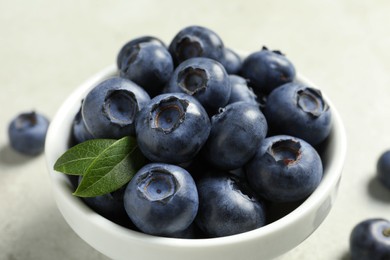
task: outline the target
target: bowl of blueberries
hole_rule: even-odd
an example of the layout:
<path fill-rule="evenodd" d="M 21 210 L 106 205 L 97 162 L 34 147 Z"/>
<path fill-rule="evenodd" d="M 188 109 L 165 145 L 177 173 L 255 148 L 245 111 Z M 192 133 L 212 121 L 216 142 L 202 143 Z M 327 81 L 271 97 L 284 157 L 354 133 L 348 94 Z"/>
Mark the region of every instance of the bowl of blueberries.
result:
<path fill-rule="evenodd" d="M 144 36 L 133 39 L 119 48 L 116 63 L 99 72 L 78 87 L 62 104 L 51 123 L 46 137 L 45 152 L 57 206 L 70 227 L 85 241 L 98 251 L 113 259 L 269 259 L 282 255 L 298 245 L 313 233 L 327 216 L 335 201 L 346 153 L 346 137 L 342 121 L 335 107 L 318 87 L 298 73 L 292 62 L 282 52 L 265 48 L 249 53 L 241 53 L 225 47 L 220 37 L 211 29 L 200 26 L 188 26 L 179 31 L 168 45 L 155 36 Z"/>

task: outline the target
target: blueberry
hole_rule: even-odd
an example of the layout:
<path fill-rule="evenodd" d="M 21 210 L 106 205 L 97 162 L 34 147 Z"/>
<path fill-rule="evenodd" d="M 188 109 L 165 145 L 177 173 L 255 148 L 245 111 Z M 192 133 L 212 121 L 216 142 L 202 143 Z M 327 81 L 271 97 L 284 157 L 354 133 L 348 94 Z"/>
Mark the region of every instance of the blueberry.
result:
<path fill-rule="evenodd" d="M 271 131 L 275 134 L 285 134 L 295 136 L 303 139 L 313 145 L 316 145 L 324 141 L 330 133 L 332 124 L 331 123 L 331 111 L 327 103 L 319 90 L 297 82 L 293 82 L 284 85 L 276 89 L 268 96 L 264 111 L 264 115 L 266 116 Z"/>
<path fill-rule="evenodd" d="M 241 75 L 245 78 L 250 80 L 250 83 L 254 90 L 257 95 L 264 94 L 268 94 L 274 89 L 286 83 L 291 82 L 295 79 L 296 73 L 294 65 L 279 51 L 270 51 L 265 47 L 260 51 L 254 52 L 244 59 L 241 70 Z"/>
<path fill-rule="evenodd" d="M 203 151 L 210 164 L 222 169 L 228 170 L 240 168 L 252 158 L 261 142 L 265 137 L 268 129 L 266 120 L 263 114 L 257 106 L 243 101 L 231 104 L 220 110 L 220 113 L 213 116 L 211 120 L 211 131 Z"/>
<path fill-rule="evenodd" d="M 94 197 L 85 197 L 81 198 L 90 208 L 102 216 L 115 222 L 120 223 L 126 224 L 125 221 L 130 223 L 126 223 L 131 226 L 132 224 L 127 215 L 124 206 L 124 193 L 126 186 L 123 187 L 113 192 L 98 196 Z M 79 176 L 78 183 L 81 183 L 82 176 Z"/>
<path fill-rule="evenodd" d="M 130 80 L 118 77 L 113 77 L 103 81 L 93 88 L 87 95 L 82 105 L 82 117 L 88 131 L 96 138 L 112 138 L 117 139 L 126 136 L 135 134 L 135 118 L 139 110 L 143 108 L 150 100 L 149 95 L 140 87 L 131 81 Z"/>
<path fill-rule="evenodd" d="M 92 139 L 94 139 L 93 135 L 89 132 L 85 125 L 84 121 L 81 114 L 81 106 L 75 117 L 72 124 L 72 135 L 76 144 Z"/>
<path fill-rule="evenodd" d="M 127 60 L 128 58 L 131 54 L 133 50 L 133 48 L 135 48 L 141 43 L 151 43 L 165 47 L 167 47 L 166 46 L 163 41 L 153 36 L 142 36 L 131 40 L 122 46 L 117 56 L 117 65 L 118 69 L 121 69 L 121 67 L 123 60 Z"/>
<path fill-rule="evenodd" d="M 357 224 L 353 229 L 350 236 L 350 250 L 351 260 L 381 260 L 390 259 L 390 223 L 388 220 L 376 218 L 372 218 L 363 221 Z"/>
<path fill-rule="evenodd" d="M 210 131 L 210 120 L 206 112 L 196 99 L 186 94 L 180 93 L 172 93 L 168 94 L 161 94 L 152 99 L 149 104 L 142 109 L 137 116 L 136 129 L 137 142 L 140 149 L 149 160 L 157 162 L 174 163 L 178 164 L 191 161 L 197 154 L 206 141 Z"/>
<path fill-rule="evenodd" d="M 170 80 L 166 89 L 167 92 L 171 92 L 185 93 L 193 96 L 199 101 L 209 114 L 215 113 L 220 107 L 224 107 L 228 102 L 230 96 L 231 88 L 228 76 L 223 66 L 217 61 L 207 58 L 191 58 L 180 64 L 175 70 Z"/>
<path fill-rule="evenodd" d="M 380 182 L 387 188 L 390 189 L 390 150 L 386 150 L 388 151 L 383 152 L 379 158 L 377 164 L 377 177 Z"/>
<path fill-rule="evenodd" d="M 258 149 L 255 155 L 246 166 L 246 174 L 248 182 L 254 191 L 260 196 L 272 202 L 288 202 L 297 201 L 306 198 L 314 191 L 321 181 L 323 173 L 321 158 L 312 146 L 303 140 L 295 137 L 282 135 L 265 138 Z"/>
<path fill-rule="evenodd" d="M 173 58 L 174 62 L 176 66 L 185 60 L 195 57 L 205 57 L 213 59 L 218 60 L 220 59 L 223 53 L 224 45 L 220 37 L 213 31 L 207 28 L 200 26 L 191 26 L 184 28 L 177 33 L 171 42 L 168 48 Z"/>
<path fill-rule="evenodd" d="M 44 116 L 40 114 L 33 111 L 33 112 L 22 113 L 16 116 L 10 123 L 8 129 L 8 133 L 11 147 L 16 151 L 23 154 L 32 156 L 37 155 L 43 152 L 44 148 L 45 140 L 49 124 L 49 120 Z"/>
<path fill-rule="evenodd" d="M 172 57 L 168 51 L 164 46 L 151 42 L 146 42 L 144 43 L 140 43 L 136 45 L 128 51 L 128 56 L 123 59 L 120 68 L 120 74 L 121 76 L 131 80 L 146 90 L 151 97 L 153 97 L 161 93 L 164 86 L 170 78 L 174 68 Z"/>
<path fill-rule="evenodd" d="M 223 53 L 219 61 L 225 68 L 228 74 L 237 74 L 241 71 L 242 63 L 243 62 L 241 58 L 236 52 L 229 48 L 224 48 L 223 51 Z"/>
<path fill-rule="evenodd" d="M 258 200 L 252 191 L 248 187 L 243 180 L 240 180 L 231 175 L 221 172 L 213 172 L 198 181 L 197 184 L 199 196 L 199 207 L 198 214 L 195 220 L 196 223 L 203 232 L 210 237 L 218 237 L 232 235 L 252 230 L 265 225 L 265 212 L 262 202 Z"/>
<path fill-rule="evenodd" d="M 151 163 L 146 165 L 138 171 L 126 187 L 124 198 L 125 209 L 128 215 L 136 226 L 145 233 L 154 235 L 165 236 L 175 236 L 190 227 L 194 220 L 197 213 L 199 204 L 197 188 L 194 181 L 189 173 L 182 168 L 175 165 L 159 163 Z"/>
<path fill-rule="evenodd" d="M 252 89 L 248 86 L 247 81 L 247 80 L 239 76 L 235 75 L 229 75 L 229 79 L 231 87 L 231 92 L 230 97 L 228 103 L 229 104 L 236 102 L 243 101 L 256 105 L 258 105 L 257 98 Z"/>

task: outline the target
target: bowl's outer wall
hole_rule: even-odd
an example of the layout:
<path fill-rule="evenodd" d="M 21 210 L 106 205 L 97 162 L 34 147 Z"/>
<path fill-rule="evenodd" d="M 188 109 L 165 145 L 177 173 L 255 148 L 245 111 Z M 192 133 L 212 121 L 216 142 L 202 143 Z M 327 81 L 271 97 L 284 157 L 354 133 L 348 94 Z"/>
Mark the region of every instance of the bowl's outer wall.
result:
<path fill-rule="evenodd" d="M 66 176 L 53 170 L 54 163 L 68 148 L 69 134 L 74 117 L 80 107 L 81 101 L 92 87 L 102 80 L 116 74 L 116 67 L 112 65 L 91 78 L 73 92 L 60 108 L 50 126 L 48 131 L 45 150 L 47 163 L 53 185 L 53 191 L 58 208 L 69 225 L 80 237 L 97 250 L 113 259 L 167 259 L 171 260 L 194 259 L 221 259 L 225 260 L 236 259 L 270 259 L 283 254 L 295 247 L 315 231 L 328 214 L 335 200 L 341 176 L 342 169 L 346 153 L 346 140 L 345 131 L 339 114 L 329 100 L 325 97 L 332 110 L 333 122 L 333 128 L 326 152 L 324 177 L 320 185 L 312 195 L 295 210 L 283 218 L 256 230 L 233 236 L 214 239 L 175 239 L 150 236 L 124 228 L 102 217 L 91 210 L 79 199 L 71 194 L 72 190 L 71 184 Z M 300 80 L 312 84 L 301 76 L 297 76 Z"/>

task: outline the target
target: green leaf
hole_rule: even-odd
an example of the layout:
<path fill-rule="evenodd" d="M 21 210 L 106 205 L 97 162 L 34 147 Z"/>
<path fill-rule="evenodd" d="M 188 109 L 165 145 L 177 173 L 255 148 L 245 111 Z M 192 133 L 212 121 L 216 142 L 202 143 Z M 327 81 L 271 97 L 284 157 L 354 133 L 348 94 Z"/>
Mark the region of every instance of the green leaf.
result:
<path fill-rule="evenodd" d="M 117 190 L 130 181 L 134 175 L 145 163 L 145 158 L 142 154 L 137 145 L 135 138 L 131 137 L 125 137 L 113 143 L 108 147 L 99 153 L 97 157 L 93 160 L 85 171 L 81 182 L 76 190 L 73 194 L 82 197 L 92 197 L 102 195 Z M 96 139 L 97 142 L 100 139 Z"/>
<path fill-rule="evenodd" d="M 70 175 L 83 175 L 95 159 L 105 150 L 117 141 L 113 139 L 94 139 L 86 141 L 74 146 L 65 152 L 62 156 L 58 158 L 54 166 L 54 170 Z"/>

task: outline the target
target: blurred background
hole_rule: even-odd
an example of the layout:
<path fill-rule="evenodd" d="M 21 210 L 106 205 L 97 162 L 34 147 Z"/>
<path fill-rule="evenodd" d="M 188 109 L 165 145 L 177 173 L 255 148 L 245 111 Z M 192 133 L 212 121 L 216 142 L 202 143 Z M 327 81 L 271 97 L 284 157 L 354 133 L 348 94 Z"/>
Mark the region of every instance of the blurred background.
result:
<path fill-rule="evenodd" d="M 106 259 L 79 238 L 68 226 L 57 209 L 53 198 L 44 155 L 31 158 L 20 155 L 9 149 L 7 131 L 9 121 L 19 113 L 34 110 L 44 114 L 51 119 L 65 98 L 80 84 L 90 76 L 114 62 L 121 46 L 129 40 L 138 36 L 151 35 L 158 37 L 168 44 L 179 30 L 189 25 L 201 25 L 216 31 L 228 47 L 249 52 L 257 51 L 263 46 L 282 51 L 295 64 L 297 71 L 313 81 L 332 101 L 344 120 L 348 138 L 348 152 L 338 197 L 334 207 L 319 229 L 299 246 L 279 259 L 348 259 L 348 242 L 350 232 L 354 225 L 368 217 L 390 217 L 390 192 L 384 189 L 375 179 L 376 161 L 382 152 L 390 148 L 390 36 L 388 28 L 390 21 L 390 2 L 385 0 L 369 1 L 338 0 L 300 1 L 245 1 L 215 0 L 181 1 L 175 0 L 111 1 L 105 0 L 61 1 L 57 0 L 11 1 L 0 0 L 0 148 L 0 259 Z"/>

